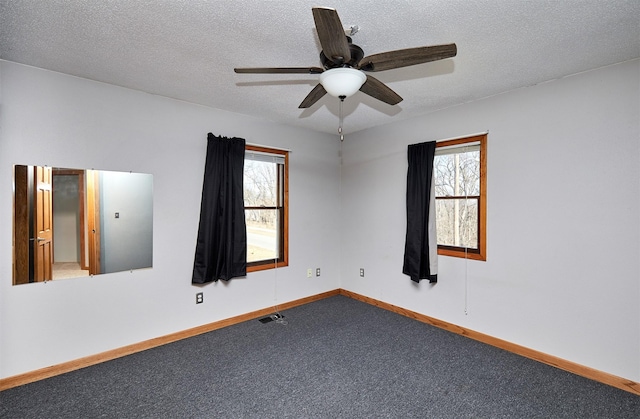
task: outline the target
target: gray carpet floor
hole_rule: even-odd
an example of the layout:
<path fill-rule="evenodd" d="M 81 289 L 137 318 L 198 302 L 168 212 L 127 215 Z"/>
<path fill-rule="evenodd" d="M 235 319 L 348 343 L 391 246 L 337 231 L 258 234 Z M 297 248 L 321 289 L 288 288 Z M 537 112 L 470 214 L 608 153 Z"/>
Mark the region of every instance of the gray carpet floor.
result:
<path fill-rule="evenodd" d="M 640 397 L 501 350 L 343 296 L 336 296 L 282 312 L 287 323 L 250 321 L 80 370 L 5 391 L 0 393 L 0 417 L 5 418 L 586 418 L 640 418 Z"/>

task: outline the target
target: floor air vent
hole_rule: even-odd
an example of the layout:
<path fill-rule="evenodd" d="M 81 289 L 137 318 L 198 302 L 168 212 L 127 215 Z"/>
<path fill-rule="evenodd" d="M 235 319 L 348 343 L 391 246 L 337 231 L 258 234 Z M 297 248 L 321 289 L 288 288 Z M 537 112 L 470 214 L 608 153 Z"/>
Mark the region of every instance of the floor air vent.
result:
<path fill-rule="evenodd" d="M 283 319 L 285 317 L 284 316 L 278 313 L 276 313 L 258 320 L 262 323 L 268 323 L 277 320 Z"/>

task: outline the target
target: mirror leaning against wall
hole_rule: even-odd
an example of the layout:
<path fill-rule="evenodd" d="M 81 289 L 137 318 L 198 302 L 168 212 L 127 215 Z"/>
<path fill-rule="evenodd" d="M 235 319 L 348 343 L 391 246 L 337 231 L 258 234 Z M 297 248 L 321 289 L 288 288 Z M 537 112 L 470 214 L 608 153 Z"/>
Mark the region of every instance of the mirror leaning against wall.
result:
<path fill-rule="evenodd" d="M 152 267 L 153 243 L 153 176 L 149 174 L 22 165 L 14 165 L 13 258 L 13 285 L 97 275 Z"/>

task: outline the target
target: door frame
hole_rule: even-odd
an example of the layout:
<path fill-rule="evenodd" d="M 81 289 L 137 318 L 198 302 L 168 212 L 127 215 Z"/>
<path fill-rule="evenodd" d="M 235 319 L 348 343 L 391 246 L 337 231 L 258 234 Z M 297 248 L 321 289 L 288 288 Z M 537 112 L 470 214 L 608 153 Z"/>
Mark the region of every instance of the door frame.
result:
<path fill-rule="evenodd" d="M 87 243 L 87 230 L 85 200 L 85 170 L 78 169 L 54 168 L 53 173 L 53 177 L 61 175 L 72 176 L 77 176 L 77 180 L 78 190 L 77 190 L 79 205 L 78 203 L 79 229 L 80 266 L 83 271 L 89 269 L 88 258 L 88 252 L 86 247 Z"/>

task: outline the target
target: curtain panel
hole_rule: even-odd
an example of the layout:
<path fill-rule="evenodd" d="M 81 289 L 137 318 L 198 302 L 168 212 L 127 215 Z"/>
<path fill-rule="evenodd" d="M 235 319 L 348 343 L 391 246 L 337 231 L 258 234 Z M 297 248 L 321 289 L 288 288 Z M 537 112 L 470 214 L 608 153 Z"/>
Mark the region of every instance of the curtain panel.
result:
<path fill-rule="evenodd" d="M 192 283 L 206 283 L 219 280 L 229 280 L 234 277 L 246 276 L 246 252 L 247 244 L 243 194 L 245 140 L 240 138 L 229 138 L 216 136 L 208 134 L 200 217 L 192 279 Z"/>
<path fill-rule="evenodd" d="M 407 228 L 406 233 L 403 273 L 409 276 L 413 282 L 418 282 L 422 279 L 428 279 L 430 283 L 437 283 L 437 244 L 435 218 L 435 180 L 433 174 L 433 169 L 436 141 L 408 145 L 408 161 L 406 203 Z"/>

